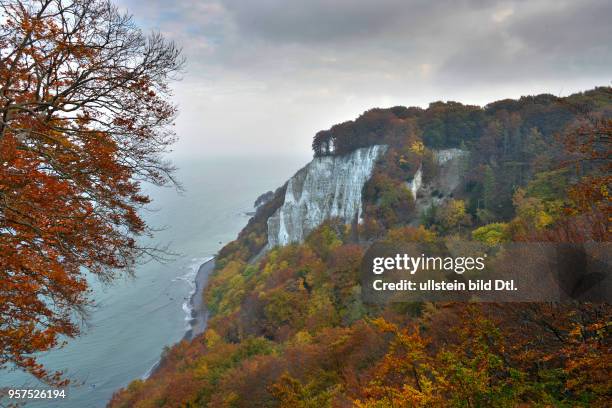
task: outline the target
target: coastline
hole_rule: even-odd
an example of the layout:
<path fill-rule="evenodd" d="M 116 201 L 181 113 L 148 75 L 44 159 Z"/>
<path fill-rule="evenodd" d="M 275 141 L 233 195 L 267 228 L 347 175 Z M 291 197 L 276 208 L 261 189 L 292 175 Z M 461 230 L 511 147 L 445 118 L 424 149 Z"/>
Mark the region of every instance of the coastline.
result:
<path fill-rule="evenodd" d="M 209 315 L 203 297 L 203 291 L 207 283 L 208 278 L 210 274 L 214 269 L 215 265 L 215 259 L 213 256 L 211 259 L 203 263 L 199 268 L 195 278 L 195 289 L 190 299 L 191 315 L 190 328 L 184 335 L 183 340 L 190 340 L 202 333 L 203 333 L 206 328 L 208 317 Z"/>
<path fill-rule="evenodd" d="M 203 332 L 206 328 L 209 315 L 203 297 L 203 291 L 207 283 L 208 277 L 215 267 L 215 257 L 212 257 L 201 264 L 195 277 L 195 288 L 193 293 L 190 298 L 189 303 L 191 310 L 191 318 L 189 322 L 190 327 L 186 332 L 181 340 L 191 340 Z M 144 381 L 154 375 L 163 363 L 163 359 L 160 359 L 141 377 Z"/>

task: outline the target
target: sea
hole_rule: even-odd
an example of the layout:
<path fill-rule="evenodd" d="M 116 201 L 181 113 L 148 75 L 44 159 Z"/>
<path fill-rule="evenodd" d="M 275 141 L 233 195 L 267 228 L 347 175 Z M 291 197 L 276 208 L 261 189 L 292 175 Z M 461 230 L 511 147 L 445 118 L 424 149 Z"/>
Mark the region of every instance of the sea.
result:
<path fill-rule="evenodd" d="M 66 398 L 55 400 L 32 400 L 27 402 L 26 407 L 60 407 L 65 408 L 104 407 L 114 392 L 136 379 L 145 378 L 158 361 L 164 349 L 181 340 L 189 326 L 190 315 L 189 300 L 195 289 L 194 279 L 199 266 L 214 255 L 225 244 L 234 239 L 247 222 L 255 200 L 259 195 L 280 186 L 309 160 L 306 156 L 283 157 L 215 157 L 175 160 L 178 170 L 176 175 L 185 189 L 181 194 L 172 188 L 144 187 L 154 201 L 142 215 L 150 225 L 158 229 L 153 242 L 161 246 L 167 245 L 175 254 L 171 260 L 163 263 L 152 261 L 138 266 L 133 277 L 121 277 L 111 284 L 103 284 L 94 277 L 89 277 L 94 303 L 86 320 L 82 322 L 82 335 L 74 339 L 67 339 L 67 344 L 62 348 L 42 354 L 39 359 L 50 369 L 63 371 L 74 384 L 66 390 Z M 22 371 L 0 371 L 0 387 L 50 389 Z"/>

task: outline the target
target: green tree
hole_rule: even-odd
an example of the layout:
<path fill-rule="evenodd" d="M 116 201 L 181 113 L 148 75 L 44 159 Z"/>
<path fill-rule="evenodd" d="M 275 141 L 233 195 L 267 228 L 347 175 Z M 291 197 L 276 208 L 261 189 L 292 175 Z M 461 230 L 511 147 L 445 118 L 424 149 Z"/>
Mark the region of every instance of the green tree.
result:
<path fill-rule="evenodd" d="M 472 233 L 472 237 L 476 240 L 484 243 L 490 246 L 497 245 L 508 240 L 509 236 L 508 225 L 504 223 L 493 223 L 481 227 L 476 229 Z"/>
<path fill-rule="evenodd" d="M 487 165 L 484 172 L 483 189 L 484 209 L 490 212 L 495 212 L 494 206 L 495 200 L 496 188 L 495 175 L 491 166 Z"/>

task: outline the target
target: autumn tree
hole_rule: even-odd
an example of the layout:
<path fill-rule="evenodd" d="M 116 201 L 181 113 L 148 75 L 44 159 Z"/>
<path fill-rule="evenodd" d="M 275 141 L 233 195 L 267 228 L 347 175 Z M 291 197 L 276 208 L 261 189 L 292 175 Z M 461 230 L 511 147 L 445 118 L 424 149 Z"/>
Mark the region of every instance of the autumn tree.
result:
<path fill-rule="evenodd" d="M 470 221 L 469 216 L 466 212 L 464 201 L 460 200 L 451 199 L 442 206 L 440 208 L 436 213 L 436 220 L 441 227 L 448 231 L 462 225 L 469 225 Z"/>
<path fill-rule="evenodd" d="M 159 34 L 145 35 L 134 24 L 130 17 L 105 0 L 0 0 L 0 368 L 12 366 L 26 370 L 43 381 L 56 384 L 62 383 L 61 373 L 48 372 L 32 355 L 62 344 L 65 338 L 78 335 L 79 327 L 75 318 L 86 310 L 89 290 L 84 273 L 89 271 L 103 280 L 111 280 L 121 271 L 130 271 L 141 255 L 158 255 L 154 248 L 142 248 L 137 241 L 138 236 L 152 232 L 137 212 L 150 201 L 141 191 L 141 182 L 163 185 L 173 183 L 172 166 L 161 158 L 175 137 L 172 127 L 176 109 L 169 101 L 169 83 L 181 69 L 180 49 Z"/>
<path fill-rule="evenodd" d="M 427 342 L 420 334 L 417 329 L 400 328 L 382 318 L 378 318 L 372 321 L 382 336 L 388 334 L 392 336 L 387 353 L 378 363 L 373 370 L 372 380 L 360 391 L 363 398 L 355 401 L 355 406 L 360 408 L 442 406 L 440 400 L 435 394 L 432 379 L 437 377 L 432 364 L 433 360 L 426 352 Z"/>
<path fill-rule="evenodd" d="M 612 132 L 612 120 L 611 116 L 590 114 L 581 119 L 577 125 L 561 137 L 570 158 L 562 165 L 574 168 L 578 181 L 569 188 L 568 195 L 573 204 L 572 208 L 567 210 L 569 216 L 582 218 L 582 223 L 588 226 L 588 237 L 597 241 L 610 241 L 611 230 L 610 223 L 612 216 L 612 210 L 610 204 L 610 191 L 612 184 L 612 162 L 610 158 L 612 154 L 611 142 Z M 573 227 L 576 230 L 586 228 Z"/>

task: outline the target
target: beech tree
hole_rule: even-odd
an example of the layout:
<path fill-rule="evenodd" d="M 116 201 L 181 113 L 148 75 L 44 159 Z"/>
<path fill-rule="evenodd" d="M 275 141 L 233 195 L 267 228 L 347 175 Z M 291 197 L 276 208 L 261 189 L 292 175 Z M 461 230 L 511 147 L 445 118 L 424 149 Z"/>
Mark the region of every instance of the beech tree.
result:
<path fill-rule="evenodd" d="M 610 158 L 612 154 L 612 117 L 592 114 L 584 116 L 578 125 L 561 137 L 570 156 L 564 166 L 573 167 L 579 180 L 568 190 L 568 197 L 572 200 L 573 208 L 566 209 L 567 214 L 578 218 L 582 218 L 582 222 L 574 222 L 573 227 L 568 222 L 563 228 L 562 236 L 574 241 L 591 239 L 609 242 L 612 234 L 610 224 L 612 217 L 612 209 L 610 205 L 610 191 L 612 184 L 612 162 Z"/>
<path fill-rule="evenodd" d="M 0 0 L 0 368 L 18 367 L 51 384 L 65 384 L 61 373 L 47 371 L 33 355 L 61 345 L 65 339 L 79 334 L 78 317 L 87 309 L 89 291 L 84 273 L 89 271 L 103 280 L 111 280 L 122 271 L 130 271 L 142 255 L 158 256 L 156 249 L 139 247 L 137 237 L 152 232 L 137 212 L 151 200 L 141 192 L 141 182 L 159 185 L 173 184 L 172 165 L 161 158 L 175 138 L 173 126 L 176 108 L 169 100 L 169 84 L 180 70 L 183 61 L 178 48 L 159 34 L 145 35 L 135 26 L 130 15 L 124 14 L 106 0 Z"/>

